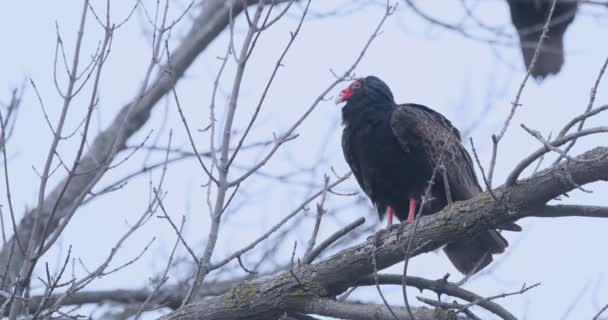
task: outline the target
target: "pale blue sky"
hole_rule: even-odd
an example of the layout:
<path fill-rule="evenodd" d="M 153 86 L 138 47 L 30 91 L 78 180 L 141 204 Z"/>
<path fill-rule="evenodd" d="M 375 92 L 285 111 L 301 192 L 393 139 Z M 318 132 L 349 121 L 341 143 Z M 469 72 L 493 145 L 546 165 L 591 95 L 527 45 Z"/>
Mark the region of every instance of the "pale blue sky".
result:
<path fill-rule="evenodd" d="M 518 47 L 492 46 L 434 27 L 413 14 L 401 3 L 398 13 L 390 19 L 356 71 L 357 75 L 376 74 L 390 85 L 398 102 L 419 102 L 440 111 L 463 130 L 479 117 L 487 102 L 488 92 L 495 92 L 490 113 L 472 133 L 484 165 L 490 161 L 490 135 L 500 127 L 524 73 Z M 470 282 L 466 287 L 484 296 L 517 289 L 524 283 L 543 283 L 522 297 L 511 297 L 499 302 L 518 316 L 527 313 L 528 319 L 559 319 L 584 286 L 590 285 L 567 319 L 590 319 L 597 309 L 608 302 L 608 286 L 602 278 L 608 266 L 608 259 L 603 255 L 608 221 L 596 219 L 567 218 L 521 221 L 525 231 L 519 234 L 507 233 L 512 249 L 493 275 Z M 340 71 L 351 63 L 383 14 L 381 5 L 371 5 L 352 11 L 346 1 L 313 1 L 311 8 L 315 13 L 344 8 L 344 15 L 307 19 L 274 84 L 250 141 L 271 139 L 273 132 L 283 132 L 333 79 L 329 69 Z M 561 73 L 541 83 L 530 81 L 521 99 L 522 105 L 500 147 L 495 181 L 500 184 L 518 161 L 540 145 L 518 126 L 523 123 L 545 134 L 558 132 L 565 122 L 586 108 L 590 88 L 604 59 L 608 56 L 608 43 L 604 41 L 608 27 L 596 17 L 597 10 L 582 10 L 566 34 L 566 62 Z M 0 28 L 4 44 L 0 61 L 0 99 L 5 99 L 12 87 L 31 77 L 36 83 L 53 120 L 62 106 L 53 86 L 52 70 L 56 20 L 69 53 L 72 49 L 81 8 L 80 1 L 14 1 L 0 4 Z M 63 246 L 73 245 L 73 252 L 90 266 L 103 260 L 117 238 L 128 229 L 125 220 L 132 220 L 148 205 L 147 179 L 142 177 L 118 191 L 80 209 L 62 238 Z M 135 95 L 150 55 L 146 21 L 140 13 L 116 34 L 112 52 L 102 78 L 99 109 L 95 117 L 93 132 L 106 126 L 120 107 Z M 215 256 L 219 258 L 245 244 L 299 204 L 306 190 L 300 187 L 275 186 L 273 181 L 255 178 L 247 182 L 246 193 L 234 200 L 239 209 L 229 215 Z M 14 204 L 19 214 L 35 205 L 38 178 L 31 166 L 41 167 L 52 137 L 33 92 L 28 85 L 13 140 L 7 146 Z M 340 109 L 330 102 L 322 103 L 298 131 L 300 138 L 288 143 L 264 169 L 268 172 L 288 172 L 299 166 L 309 166 L 318 158 L 321 145 L 328 143 L 315 182 L 322 183 L 322 173 L 330 173 L 331 166 L 341 173 L 348 170 L 340 148 Z M 187 238 L 200 249 L 208 226 L 204 191 L 199 186 L 206 181 L 196 161 L 186 161 L 170 167 L 165 189 L 169 192 L 165 204 L 174 215 L 188 214 Z M 94 283 L 90 288 L 128 288 L 142 285 L 161 268 L 175 236 L 163 220 L 152 222 L 130 239 L 119 260 L 127 261 L 155 235 L 159 237 L 153 247 L 136 265 Z M 192 127 L 206 127 L 211 86 L 228 38 L 224 33 L 202 54 L 180 82 L 177 90 Z M 293 14 L 263 35 L 247 69 L 236 126 L 245 124 L 275 61 L 295 24 L 300 9 L 293 9 Z M 174 145 L 186 147 L 187 140 L 173 103 L 169 103 L 166 128 L 160 131 L 165 100 L 155 108 L 153 118 L 130 143 L 139 143 L 152 128 L 165 144 L 170 127 L 174 132 Z M 435 279 L 447 273 L 457 274 L 442 253 L 429 253 L 411 260 L 410 274 Z M 506 4 L 499 0 L 482 2 L 479 10 L 488 23 L 506 26 L 511 33 Z M 595 193 L 572 192 L 562 203 L 606 205 L 608 192 L 604 183 L 589 186 Z M 424 8 L 438 17 L 458 22 L 460 1 L 431 1 Z M 340 221 L 329 221 L 322 229 L 322 237 L 364 213 L 371 224 L 378 218 L 364 210 L 345 210 L 339 213 Z M 100 186 L 140 167 L 145 156 L 142 152 L 102 180 Z M 102 35 L 93 19 L 89 21 L 83 49 L 90 56 Z M 281 250 L 289 251 L 294 239 L 306 239 L 312 219 L 308 219 L 295 230 Z M 85 99 L 76 99 L 69 125 L 74 129 L 86 109 Z M 114 1 L 112 10 L 116 20 L 122 19 L 134 1 Z M 607 141 L 600 136 L 580 141 L 574 149 L 575 154 Z M 380 301 L 375 290 L 358 290 L 353 297 L 364 300 Z M 596 105 L 608 103 L 608 79 L 599 88 Z M 59 151 L 68 159 L 73 158 L 75 141 L 62 144 Z M 402 305 L 400 289 L 386 288 L 388 300 Z M 329 197 L 328 209 L 342 206 L 351 199 Z M 176 44 L 187 29 L 188 21 L 183 21 L 171 40 Z M 245 153 L 240 163 L 246 165 L 264 153 Z M 234 68 L 228 67 L 222 89 L 228 91 Z M 208 147 L 208 136 L 199 133 L 196 138 L 201 150 Z M 359 191 L 354 179 L 339 189 L 347 191 Z M 608 118 L 605 114 L 589 122 L 589 126 L 605 123 Z M 173 9 L 176 13 L 187 1 L 174 1 Z M 57 250 L 44 258 L 54 265 Z M 6 202 L 2 186 L 1 204 Z M 400 264 L 391 271 L 401 272 Z"/>

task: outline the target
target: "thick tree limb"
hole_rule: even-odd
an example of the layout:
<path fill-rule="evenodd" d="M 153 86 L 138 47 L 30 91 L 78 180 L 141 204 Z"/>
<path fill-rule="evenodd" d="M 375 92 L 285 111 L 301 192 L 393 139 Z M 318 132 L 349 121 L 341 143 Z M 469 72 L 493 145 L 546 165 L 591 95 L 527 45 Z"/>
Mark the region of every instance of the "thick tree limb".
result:
<path fill-rule="evenodd" d="M 290 308 L 294 308 L 302 311 L 302 312 L 345 319 L 358 320 L 367 320 L 371 319 L 380 320 L 393 320 L 395 319 L 385 305 L 381 304 L 364 304 L 344 302 L 340 302 L 332 299 L 322 298 L 297 298 L 290 302 Z M 416 320 L 449 320 L 466 319 L 457 317 L 454 312 L 438 309 L 432 309 L 420 307 L 413 310 L 413 315 Z M 412 319 L 405 307 L 390 306 L 400 320 L 410 320 Z"/>
<path fill-rule="evenodd" d="M 190 319 L 225 319 L 235 317 L 237 313 L 241 319 L 271 319 L 279 317 L 282 311 L 302 312 L 293 301 L 298 298 L 316 299 L 320 297 L 334 297 L 356 284 L 357 280 L 373 271 L 372 259 L 374 254 L 378 268 L 386 268 L 403 260 L 402 248 L 408 243 L 413 231 L 412 225 L 407 225 L 389 232 L 377 235 L 360 244 L 344 250 L 324 260 L 314 264 L 301 266 L 292 270 L 298 281 L 287 271 L 273 277 L 240 283 L 225 294 L 189 305 L 162 318 L 167 320 Z M 540 209 L 550 200 L 577 187 L 561 177 L 566 169 L 573 181 L 580 185 L 598 181 L 608 180 L 608 147 L 599 147 L 576 157 L 581 162 L 571 163 L 562 163 L 541 171 L 533 176 L 510 187 L 499 187 L 492 191 L 502 202 L 498 202 L 488 193 L 483 193 L 472 199 L 455 203 L 448 206 L 435 215 L 422 217 L 413 244 L 412 257 L 436 249 L 449 242 L 454 241 L 523 217 L 535 216 L 534 209 Z M 285 310 L 288 306 L 296 310 Z M 505 213 L 505 206 L 510 211 Z"/>
<path fill-rule="evenodd" d="M 69 297 L 63 301 L 63 305 L 72 305 L 95 304 L 108 303 L 113 304 L 141 304 L 152 294 L 152 290 L 145 289 L 135 290 L 120 290 L 94 291 L 85 291 L 79 292 Z M 184 294 L 178 291 L 172 290 L 176 288 L 166 288 L 158 291 L 153 300 L 156 305 L 164 305 L 170 308 L 175 308 L 179 307 Z M 28 305 L 37 307 L 41 300 L 41 296 L 33 297 Z M 49 305 L 55 302 L 55 297 L 62 296 L 58 295 L 51 297 L 47 303 Z"/>

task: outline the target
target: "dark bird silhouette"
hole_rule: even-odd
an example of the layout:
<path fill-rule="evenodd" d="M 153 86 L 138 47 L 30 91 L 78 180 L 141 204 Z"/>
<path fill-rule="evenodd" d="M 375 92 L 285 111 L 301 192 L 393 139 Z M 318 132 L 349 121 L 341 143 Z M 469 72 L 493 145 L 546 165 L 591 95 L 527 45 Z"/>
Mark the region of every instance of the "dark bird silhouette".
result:
<path fill-rule="evenodd" d="M 470 156 L 461 143 L 459 131 L 441 114 L 427 107 L 416 104 L 396 104 L 390 89 L 381 79 L 371 76 L 355 80 L 337 96 L 336 103 L 346 102 L 342 110 L 344 128 L 342 138 L 342 145 L 345 158 L 360 186 L 376 207 L 381 220 L 387 214 L 387 228 L 391 227 L 393 214 L 403 223 L 411 222 L 426 191 L 434 169 L 441 164 L 445 168 L 451 199 L 455 201 L 470 199 L 482 191 L 478 183 Z M 502 253 L 509 243 L 495 230 L 489 230 L 472 237 L 449 244 L 443 249 L 451 261 L 460 272 L 467 274 L 479 271 L 492 261 L 492 254 Z M 430 193 L 432 200 L 426 200 L 422 214 L 436 213 L 449 203 L 448 190 L 444 184 L 443 174 L 437 172 Z"/>
<path fill-rule="evenodd" d="M 578 8 L 578 1 L 573 0 L 565 1 L 558 0 L 556 4 L 547 35 L 534 68 L 531 73 L 536 79 L 541 79 L 551 74 L 556 74 L 560 71 L 564 61 L 564 47 L 563 40 L 565 32 L 574 19 Z M 548 17 L 553 0 L 507 0 L 510 10 L 512 22 L 519 35 L 525 66 L 529 69 L 539 41 L 543 32 L 543 27 Z"/>

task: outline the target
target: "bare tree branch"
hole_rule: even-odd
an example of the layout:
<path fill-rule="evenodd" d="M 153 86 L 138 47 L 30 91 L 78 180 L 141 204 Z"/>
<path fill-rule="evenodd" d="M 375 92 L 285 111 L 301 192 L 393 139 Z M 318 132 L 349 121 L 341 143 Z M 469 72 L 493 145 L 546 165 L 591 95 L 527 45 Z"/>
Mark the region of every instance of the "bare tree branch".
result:
<path fill-rule="evenodd" d="M 49 231 L 54 231 L 59 223 L 82 196 L 83 192 L 88 193 L 91 189 L 103 175 L 104 166 L 100 167 L 99 163 L 110 163 L 119 151 L 124 150 L 126 141 L 142 127 L 149 119 L 151 110 L 162 97 L 169 92 L 177 79 L 181 78 L 184 73 L 190 66 L 198 55 L 221 33 L 228 24 L 230 9 L 223 0 L 209 0 L 202 5 L 201 12 L 193 21 L 190 30 L 184 37 L 184 41 L 173 51 L 171 59 L 171 75 L 159 71 L 157 78 L 150 82 L 155 84 L 122 108 L 107 129 L 99 133 L 89 146 L 89 150 L 78 163 L 76 171 L 82 173 L 74 177 L 66 187 L 66 181 L 61 182 L 44 198 L 42 206 L 26 213 L 24 217 L 17 227 L 15 234 L 19 234 L 20 239 L 30 239 L 32 234 L 41 234 L 43 230 L 33 230 L 34 222 L 38 219 L 48 219 L 50 213 L 40 208 L 51 208 L 56 205 L 57 211 L 52 221 L 48 223 Z M 19 250 L 12 252 L 16 239 L 14 235 L 0 251 L 0 270 L 4 270 L 7 275 L 4 284 L 9 285 L 16 277 L 26 257 Z M 238 14 L 243 10 L 243 6 L 238 2 L 234 7 L 233 14 Z M 64 188 L 66 188 L 60 202 L 58 200 Z M 258 1 L 249 1 L 250 6 Z"/>
<path fill-rule="evenodd" d="M 365 223 L 365 218 L 361 217 L 343 228 L 337 231 L 321 243 L 302 258 L 304 264 L 308 264 L 315 260 L 316 257 L 320 254 L 326 249 L 338 240 L 359 226 Z"/>
<path fill-rule="evenodd" d="M 596 98 L 597 90 L 608 65 L 608 56 L 604 62 L 592 87 L 590 91 L 590 95 L 588 104 L 585 111 L 585 114 L 590 112 L 593 110 L 593 106 Z M 577 140 L 573 140 L 565 147 L 564 151 L 566 154 L 573 147 Z M 587 117 L 583 117 L 580 121 L 576 131 L 580 131 L 583 129 L 586 118 Z M 560 133 L 559 137 L 560 137 L 566 134 L 570 127 L 566 127 Z M 554 163 L 558 163 L 565 156 L 561 155 L 555 161 Z"/>

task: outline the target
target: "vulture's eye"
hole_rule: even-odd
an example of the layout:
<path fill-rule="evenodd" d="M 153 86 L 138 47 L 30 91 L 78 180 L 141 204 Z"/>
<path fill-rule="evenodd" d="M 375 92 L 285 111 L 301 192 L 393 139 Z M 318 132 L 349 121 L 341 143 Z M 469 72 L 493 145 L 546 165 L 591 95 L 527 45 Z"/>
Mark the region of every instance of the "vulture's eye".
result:
<path fill-rule="evenodd" d="M 355 81 L 351 84 L 350 88 L 353 89 L 357 89 L 361 87 L 361 83 L 359 81 Z"/>

